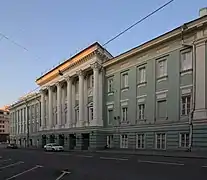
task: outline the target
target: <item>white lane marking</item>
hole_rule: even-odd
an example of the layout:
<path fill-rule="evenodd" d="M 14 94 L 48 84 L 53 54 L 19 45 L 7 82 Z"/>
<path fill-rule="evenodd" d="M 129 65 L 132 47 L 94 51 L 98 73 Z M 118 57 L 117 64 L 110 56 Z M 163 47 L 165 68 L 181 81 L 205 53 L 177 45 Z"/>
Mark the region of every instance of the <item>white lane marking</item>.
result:
<path fill-rule="evenodd" d="M 0 160 L 0 162 L 6 162 L 12 160 L 10 159 L 6 159 L 4 160 Z"/>
<path fill-rule="evenodd" d="M 205 166 L 202 166 L 202 168 L 207 168 L 207 165 L 203 165 Z"/>
<path fill-rule="evenodd" d="M 167 162 L 153 161 L 148 161 L 142 160 L 138 160 L 139 163 L 145 163 L 158 164 L 172 165 L 184 166 L 183 165 L 185 164 L 181 163 L 171 162 Z"/>
<path fill-rule="evenodd" d="M 2 167 L 0 167 L 0 170 L 3 169 L 14 166 L 19 165 L 25 162 L 21 161 L 18 161 L 20 162 L 15 163 Z"/>
<path fill-rule="evenodd" d="M 75 156 L 81 157 L 92 158 L 94 156 L 88 155 L 77 155 Z"/>
<path fill-rule="evenodd" d="M 68 174 L 72 173 L 68 171 L 62 171 L 62 174 L 57 178 L 56 179 L 56 180 L 60 180 L 61 178 L 67 174 Z"/>
<path fill-rule="evenodd" d="M 124 158 L 120 158 L 106 157 L 100 157 L 100 159 L 111 160 L 116 160 L 125 161 L 129 159 Z"/>
<path fill-rule="evenodd" d="M 36 166 L 30 169 L 24 171 L 20 173 L 6 179 L 6 180 L 10 180 L 15 178 L 28 172 L 35 170 L 35 169 L 43 167 L 44 166 L 37 165 Z"/>

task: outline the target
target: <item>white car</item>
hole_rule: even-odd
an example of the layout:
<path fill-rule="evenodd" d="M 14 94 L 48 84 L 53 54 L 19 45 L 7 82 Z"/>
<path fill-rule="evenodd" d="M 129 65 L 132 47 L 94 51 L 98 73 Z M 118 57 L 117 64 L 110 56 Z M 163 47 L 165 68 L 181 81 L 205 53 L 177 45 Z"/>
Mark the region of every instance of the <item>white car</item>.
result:
<path fill-rule="evenodd" d="M 46 144 L 44 147 L 44 150 L 47 151 L 64 151 L 64 150 L 63 146 L 61 146 L 57 144 L 53 143 L 48 143 L 50 144 Z"/>

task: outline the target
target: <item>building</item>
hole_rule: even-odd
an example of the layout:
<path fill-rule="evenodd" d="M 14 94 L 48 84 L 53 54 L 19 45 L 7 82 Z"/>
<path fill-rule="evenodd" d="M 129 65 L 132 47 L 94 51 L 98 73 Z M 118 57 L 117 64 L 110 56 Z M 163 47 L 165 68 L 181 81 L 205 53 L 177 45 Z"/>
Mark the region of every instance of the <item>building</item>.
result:
<path fill-rule="evenodd" d="M 66 149 L 97 149 L 106 147 L 106 144 L 109 148 L 138 149 L 179 150 L 207 150 L 207 83 L 205 78 L 207 73 L 207 17 L 206 8 L 200 10 L 200 17 L 154 39 L 115 57 L 114 57 L 98 43 L 93 44 L 66 61 L 40 77 L 35 82 L 40 86 L 40 95 L 41 108 L 38 112 L 41 114 L 41 118 L 36 114 L 39 119 L 39 124 L 33 137 L 31 133 L 24 134 L 25 140 L 38 142 L 40 147 L 50 142 L 56 142 L 65 146 Z M 18 115 L 18 109 L 22 103 L 21 107 L 25 107 L 27 101 L 24 100 L 13 105 L 10 109 L 12 117 L 12 126 L 15 132 L 14 139 L 17 139 L 20 135 L 19 127 L 22 121 L 22 114 Z M 28 124 L 30 124 L 32 118 L 29 118 Z M 31 98 L 31 102 L 38 102 Z"/>
<path fill-rule="evenodd" d="M 7 142 L 9 139 L 9 114 L 8 107 L 6 106 L 2 108 L 0 108 L 0 142 Z"/>

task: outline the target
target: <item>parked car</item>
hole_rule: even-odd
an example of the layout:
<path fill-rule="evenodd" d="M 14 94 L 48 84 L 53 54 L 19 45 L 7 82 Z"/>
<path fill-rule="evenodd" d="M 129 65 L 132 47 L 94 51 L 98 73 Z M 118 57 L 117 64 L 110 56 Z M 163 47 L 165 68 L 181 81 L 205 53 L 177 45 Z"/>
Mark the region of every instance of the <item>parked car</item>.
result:
<path fill-rule="evenodd" d="M 50 144 L 46 144 L 44 147 L 44 150 L 47 151 L 64 151 L 64 150 L 63 146 L 61 146 L 57 144 L 53 143 L 48 143 Z"/>
<path fill-rule="evenodd" d="M 17 144 L 13 143 L 10 144 L 9 145 L 8 143 L 7 148 L 12 149 L 17 149 L 18 148 Z"/>

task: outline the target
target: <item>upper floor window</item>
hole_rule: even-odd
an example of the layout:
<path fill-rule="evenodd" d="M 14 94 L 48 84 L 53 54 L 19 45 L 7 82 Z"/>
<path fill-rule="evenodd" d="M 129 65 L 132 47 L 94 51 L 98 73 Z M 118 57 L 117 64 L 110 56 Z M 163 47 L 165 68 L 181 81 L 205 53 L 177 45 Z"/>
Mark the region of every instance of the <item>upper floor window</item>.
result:
<path fill-rule="evenodd" d="M 122 88 L 127 88 L 129 86 L 128 79 L 128 72 L 126 72 L 122 74 Z"/>
<path fill-rule="evenodd" d="M 163 119 L 167 117 L 167 101 L 165 100 L 159 100 L 157 103 L 157 113 L 158 119 Z"/>
<path fill-rule="evenodd" d="M 189 50 L 189 51 L 182 52 L 181 55 L 181 71 L 184 71 L 192 69 L 192 51 Z"/>
<path fill-rule="evenodd" d="M 122 111 L 121 116 L 122 122 L 126 122 L 128 118 L 128 108 L 126 107 L 122 107 Z"/>
<path fill-rule="evenodd" d="M 108 92 L 113 92 L 113 78 L 109 78 L 108 81 Z"/>
<path fill-rule="evenodd" d="M 113 117 L 114 119 L 113 114 L 113 108 L 108 108 L 107 115 L 108 120 L 108 124 L 111 125 L 113 122 Z"/>
<path fill-rule="evenodd" d="M 144 65 L 142 68 L 141 66 L 138 70 L 138 83 L 142 83 L 146 82 L 146 68 Z"/>
<path fill-rule="evenodd" d="M 93 106 L 92 106 L 90 107 L 89 108 L 89 113 L 88 111 L 89 115 L 89 121 L 92 121 L 93 119 Z"/>
<path fill-rule="evenodd" d="M 167 75 L 167 60 L 165 59 L 161 59 L 163 60 L 159 60 L 157 64 L 157 77 L 159 78 Z"/>
<path fill-rule="evenodd" d="M 139 114 L 138 115 L 138 119 L 142 120 L 145 119 L 145 104 L 139 104 L 138 106 L 138 110 Z"/>
<path fill-rule="evenodd" d="M 191 106 L 190 107 L 191 97 L 190 95 L 186 95 L 188 96 L 183 96 L 182 99 L 181 104 L 182 102 L 181 107 L 181 114 L 182 116 L 189 115 Z"/>

